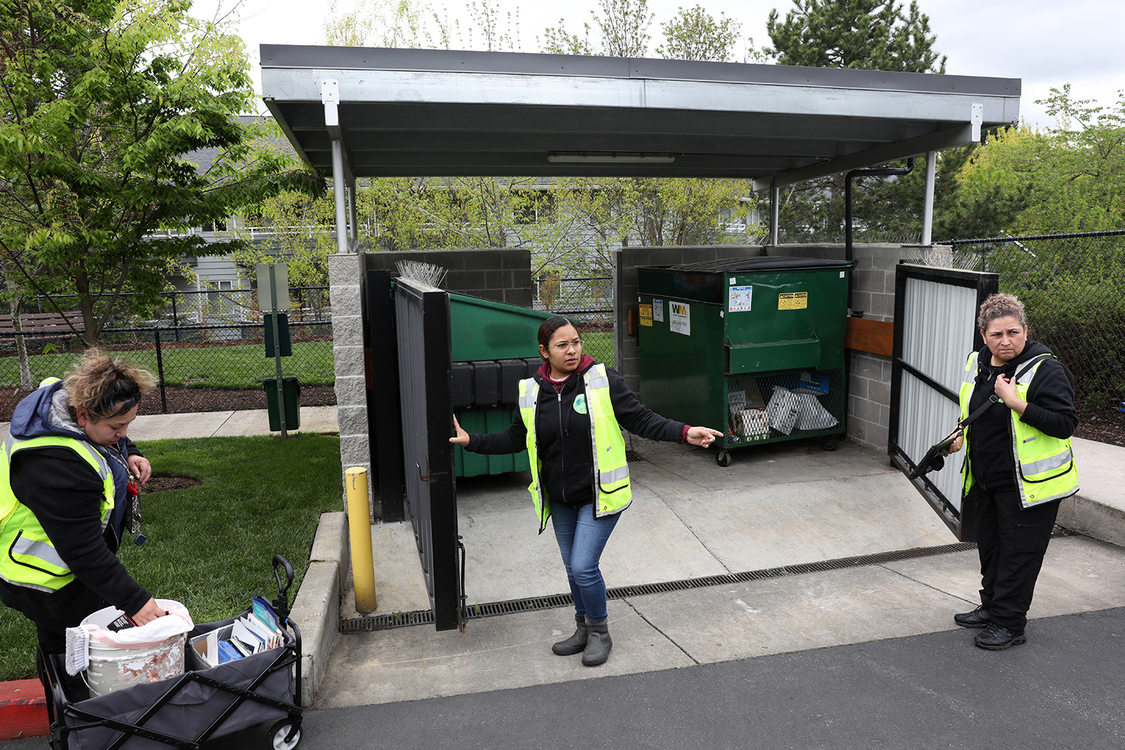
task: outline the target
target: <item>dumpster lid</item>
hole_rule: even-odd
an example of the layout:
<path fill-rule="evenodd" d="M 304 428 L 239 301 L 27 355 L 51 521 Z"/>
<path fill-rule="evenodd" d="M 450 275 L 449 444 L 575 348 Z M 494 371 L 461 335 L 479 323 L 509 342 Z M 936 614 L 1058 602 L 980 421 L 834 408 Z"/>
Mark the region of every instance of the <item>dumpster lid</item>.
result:
<path fill-rule="evenodd" d="M 852 262 L 846 260 L 813 258 L 759 256 L 757 257 L 706 261 L 668 266 L 664 270 L 703 272 L 732 272 L 778 270 L 790 270 L 836 268 L 851 268 Z"/>

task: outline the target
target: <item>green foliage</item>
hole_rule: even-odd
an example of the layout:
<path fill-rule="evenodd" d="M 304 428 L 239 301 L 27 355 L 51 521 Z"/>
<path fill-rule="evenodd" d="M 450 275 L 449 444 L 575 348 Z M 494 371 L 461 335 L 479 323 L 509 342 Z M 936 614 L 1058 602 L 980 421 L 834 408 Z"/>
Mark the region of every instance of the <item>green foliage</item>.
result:
<path fill-rule="evenodd" d="M 254 148 L 253 126 L 244 126 L 236 116 L 254 107 L 243 42 L 218 25 L 192 19 L 186 0 L 146 0 L 142 2 L 6 0 L 0 13 L 0 41 L 4 70 L 0 85 L 0 260 L 7 295 L 75 293 L 83 316 L 87 341 L 93 344 L 127 291 L 140 310 L 157 304 L 169 262 L 196 251 L 204 242 L 196 236 L 175 233 L 225 218 L 283 188 L 319 189 L 322 182 L 292 168 L 292 159 L 281 152 Z M 186 156 L 201 149 L 214 150 L 213 162 L 199 170 Z M 207 252 L 222 253 L 238 242 L 212 244 Z"/>
<path fill-rule="evenodd" d="M 183 602 L 196 622 L 213 622 L 241 612 L 255 595 L 272 600 L 278 595 L 271 564 L 273 554 L 282 553 L 292 564 L 296 576 L 288 597 L 291 605 L 306 571 L 314 534 L 321 513 L 342 509 L 342 476 L 337 436 L 299 434 L 286 440 L 266 436 L 154 441 L 140 445 L 158 475 L 191 476 L 203 481 L 196 487 L 141 496 L 147 542 L 143 547 L 125 543 L 119 557 L 135 579 L 155 596 Z M 18 612 L 0 606 L 0 680 L 34 677 L 35 630 Z"/>
<path fill-rule="evenodd" d="M 1074 100 L 1069 85 L 1053 90 L 1045 103 L 1049 114 L 1056 118 L 1056 125 L 1041 133 L 1024 126 L 1003 130 L 982 147 L 961 171 L 962 193 L 976 204 L 991 203 L 999 206 L 1003 229 L 1014 234 L 1064 233 L 1120 229 L 1125 215 L 1125 92 L 1111 109 L 1095 106 L 1088 100 Z"/>
<path fill-rule="evenodd" d="M 919 11 L 916 0 L 912 1 L 906 14 L 898 0 L 794 0 L 795 7 L 781 21 L 776 9 L 770 11 L 766 26 L 774 48 L 768 51 L 783 65 L 919 72 L 944 72 L 946 58 L 933 52 L 935 38 L 930 32 L 928 16 Z"/>
<path fill-rule="evenodd" d="M 661 57 L 671 59 L 734 62 L 741 24 L 721 13 L 718 20 L 713 17 L 698 4 L 688 9 L 680 8 L 676 16 L 661 25 L 666 42 L 657 48 L 657 52 Z"/>
<path fill-rule="evenodd" d="M 905 11 L 898 0 L 856 0 L 844 3 L 837 0 L 796 0 L 782 21 L 777 10 L 771 11 L 766 25 L 773 47 L 765 51 L 786 65 L 914 72 L 944 72 L 946 58 L 934 52 L 935 36 L 930 32 L 929 19 L 913 0 Z M 856 238 L 863 238 L 865 229 L 871 238 L 917 241 L 921 228 L 923 170 L 915 168 L 916 175 L 887 181 L 878 187 L 874 179 L 854 183 Z M 782 192 L 779 216 L 779 232 L 786 241 L 838 241 L 844 236 L 844 177 L 839 175 L 794 185 Z M 939 177 L 945 165 L 939 162 Z"/>

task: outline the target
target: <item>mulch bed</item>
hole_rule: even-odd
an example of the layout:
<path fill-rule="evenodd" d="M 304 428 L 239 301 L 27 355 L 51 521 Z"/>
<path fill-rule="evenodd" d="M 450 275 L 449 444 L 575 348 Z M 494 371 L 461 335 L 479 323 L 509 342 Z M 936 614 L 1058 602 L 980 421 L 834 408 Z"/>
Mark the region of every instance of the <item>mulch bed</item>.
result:
<path fill-rule="evenodd" d="M 196 478 L 183 476 L 171 476 L 153 475 L 141 488 L 143 494 L 176 490 L 201 485 L 202 481 Z"/>

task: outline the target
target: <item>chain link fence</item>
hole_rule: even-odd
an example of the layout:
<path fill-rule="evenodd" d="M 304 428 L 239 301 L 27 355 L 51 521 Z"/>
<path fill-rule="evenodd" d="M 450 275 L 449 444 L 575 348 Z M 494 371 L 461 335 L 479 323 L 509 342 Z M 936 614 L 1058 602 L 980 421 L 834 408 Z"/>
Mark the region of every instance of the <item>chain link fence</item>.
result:
<path fill-rule="evenodd" d="M 548 274 L 532 280 L 535 286 L 533 308 L 565 316 L 575 324 L 583 341 L 583 353 L 591 356 L 599 362 L 615 366 L 613 296 L 612 277 L 564 278 Z"/>
<path fill-rule="evenodd" d="M 227 300 L 225 291 L 218 300 L 231 302 L 223 319 L 215 307 L 205 311 L 204 320 L 230 320 L 234 322 L 192 323 L 191 304 L 185 313 L 183 299 L 200 299 L 178 291 L 167 303 L 170 317 L 102 329 L 97 346 L 152 372 L 158 378 L 158 389 L 142 402 L 140 414 L 179 413 L 266 408 L 263 379 L 276 377 L 275 359 L 266 356 L 263 321 L 254 297 L 239 292 Z M 326 288 L 290 289 L 289 327 L 292 355 L 281 358 L 283 377 L 297 377 L 301 387 L 300 406 L 335 404 L 332 328 Z M 8 421 L 16 404 L 44 377 L 65 375 L 82 356 L 85 342 L 64 327 L 53 331 L 6 332 L 0 335 L 0 421 Z M 17 343 L 26 345 L 26 358 L 20 358 Z M 324 316 L 321 320 L 308 319 L 315 313 Z"/>
<path fill-rule="evenodd" d="M 952 246 L 954 267 L 998 273 L 1000 291 L 1016 295 L 1025 305 L 1031 338 L 1046 344 L 1074 375 L 1080 423 L 1077 435 L 1125 446 L 1125 291 L 1125 230 L 1104 232 L 958 240 L 946 243 Z"/>

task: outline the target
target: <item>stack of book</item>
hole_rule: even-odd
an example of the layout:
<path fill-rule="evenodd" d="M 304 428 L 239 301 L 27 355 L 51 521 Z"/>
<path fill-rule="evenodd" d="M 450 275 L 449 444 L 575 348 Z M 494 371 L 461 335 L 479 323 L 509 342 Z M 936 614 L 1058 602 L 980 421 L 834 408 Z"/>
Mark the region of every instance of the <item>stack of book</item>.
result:
<path fill-rule="evenodd" d="M 249 612 L 235 619 L 231 624 L 192 638 L 190 644 L 198 656 L 211 667 L 281 646 L 284 640 L 278 619 L 271 606 L 263 599 L 255 597 Z"/>

